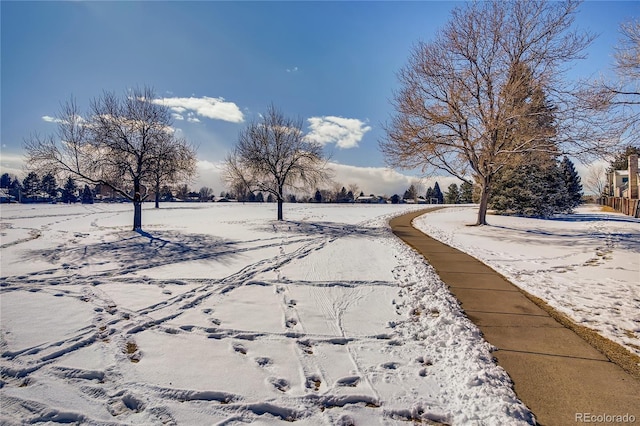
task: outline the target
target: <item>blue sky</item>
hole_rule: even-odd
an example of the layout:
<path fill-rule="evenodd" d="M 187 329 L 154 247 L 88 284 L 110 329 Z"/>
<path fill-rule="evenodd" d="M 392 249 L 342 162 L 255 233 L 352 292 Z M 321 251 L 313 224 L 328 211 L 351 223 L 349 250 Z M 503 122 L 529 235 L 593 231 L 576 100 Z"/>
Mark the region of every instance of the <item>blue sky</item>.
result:
<path fill-rule="evenodd" d="M 397 85 L 396 72 L 405 64 L 412 46 L 418 40 L 429 41 L 449 17 L 451 9 L 461 3 L 447 2 L 23 2 L 1 1 L 1 172 L 19 172 L 23 139 L 35 132 L 46 134 L 56 131 L 51 119 L 72 94 L 83 109 L 105 89 L 123 94 L 130 87 L 150 85 L 174 109 L 176 128 L 198 148 L 200 174 L 193 187 L 210 186 L 218 193 L 222 190 L 217 165 L 234 145 L 239 131 L 272 102 L 287 115 L 303 119 L 304 130 L 323 143 L 336 169 L 336 178 L 343 184 L 356 183 L 366 192 L 391 193 L 404 191 L 413 178 L 410 172 L 384 170 L 384 160 L 378 149 L 378 141 L 385 136 L 381 126 L 393 113 L 389 100 Z M 588 52 L 590 58 L 574 65 L 572 75 L 590 75 L 608 71 L 620 21 L 639 16 L 640 6 L 635 2 L 585 2 L 576 18 L 576 26 L 600 35 Z M 438 178 L 442 187 L 452 180 Z"/>

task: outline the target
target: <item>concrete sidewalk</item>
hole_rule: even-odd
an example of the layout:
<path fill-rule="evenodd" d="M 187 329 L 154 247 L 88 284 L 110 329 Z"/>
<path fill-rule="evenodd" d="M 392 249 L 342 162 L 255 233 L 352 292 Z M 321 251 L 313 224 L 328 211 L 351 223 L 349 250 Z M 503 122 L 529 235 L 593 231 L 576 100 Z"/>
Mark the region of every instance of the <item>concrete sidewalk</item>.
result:
<path fill-rule="evenodd" d="M 469 255 L 429 237 L 412 226 L 412 220 L 426 212 L 422 210 L 398 217 L 389 221 L 393 232 L 425 257 L 460 303 L 467 316 L 479 327 L 487 341 L 498 348 L 494 355 L 513 380 L 516 394 L 532 411 L 540 425 L 563 425 L 580 424 L 588 420 L 595 424 L 598 416 L 634 416 L 636 424 L 640 424 L 640 383 L 573 332 L 559 323 L 525 296 L 520 290 L 495 271 Z M 600 424 L 625 424 L 605 419 Z"/>

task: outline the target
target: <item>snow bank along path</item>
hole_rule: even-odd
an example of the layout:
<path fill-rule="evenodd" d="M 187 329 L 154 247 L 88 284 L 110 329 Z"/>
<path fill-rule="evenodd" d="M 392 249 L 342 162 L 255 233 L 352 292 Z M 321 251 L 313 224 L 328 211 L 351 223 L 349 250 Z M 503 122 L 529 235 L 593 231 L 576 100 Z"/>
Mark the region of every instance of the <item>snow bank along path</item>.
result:
<path fill-rule="evenodd" d="M 453 207 L 430 213 L 415 220 L 414 225 L 423 232 L 480 260 L 505 276 L 513 283 L 533 295 L 540 298 L 581 325 L 592 329 L 623 346 L 632 353 L 640 356 L 640 219 L 616 213 L 603 213 L 598 206 L 583 206 L 573 215 L 560 215 L 548 220 L 500 216 L 488 216 L 489 227 L 466 226 L 475 222 L 477 207 Z"/>
<path fill-rule="evenodd" d="M 424 259 L 391 234 L 386 220 L 416 206 L 358 206 L 286 205 L 286 221 L 277 223 L 274 205 L 202 204 L 165 205 L 160 210 L 144 209 L 145 234 L 129 232 L 130 206 L 97 204 L 92 206 L 2 206 L 1 214 L 0 344 L 2 417 L 3 422 L 89 422 L 93 424 L 236 424 L 250 421 L 269 424 L 292 420 L 302 424 L 406 424 L 407 420 L 460 424 L 525 424 L 534 421 L 530 411 L 516 398 L 507 374 L 492 361 L 491 348 L 461 312 L 457 303 Z"/>

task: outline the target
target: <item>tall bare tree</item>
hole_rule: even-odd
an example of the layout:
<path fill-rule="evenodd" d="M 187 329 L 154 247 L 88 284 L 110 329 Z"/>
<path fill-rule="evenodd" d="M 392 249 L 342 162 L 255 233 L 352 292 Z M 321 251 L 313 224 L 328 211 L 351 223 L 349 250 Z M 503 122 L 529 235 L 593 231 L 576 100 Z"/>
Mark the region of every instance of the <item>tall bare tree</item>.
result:
<path fill-rule="evenodd" d="M 58 118 L 58 134 L 45 137 L 33 136 L 25 142 L 27 164 L 31 169 L 75 176 L 86 183 L 105 185 L 131 201 L 134 207 L 133 230 L 139 231 L 142 227 L 142 203 L 148 196 L 148 189 L 157 186 L 156 176 L 169 177 L 181 172 L 186 177 L 194 172 L 195 153 L 183 140 L 174 138 L 170 108 L 151 102 L 155 97 L 153 90 L 149 88 L 131 90 L 120 97 L 111 92 L 106 92 L 92 101 L 85 117 L 80 113 L 74 98 L 62 105 Z M 167 147 L 180 152 L 180 156 L 167 155 Z"/>
<path fill-rule="evenodd" d="M 431 43 L 421 42 L 412 49 L 408 63 L 399 73 L 401 88 L 395 95 L 393 103 L 397 113 L 386 126 L 387 138 L 379 143 L 388 164 L 393 167 L 443 170 L 466 182 L 471 175 L 481 191 L 477 225 L 486 225 L 487 204 L 493 177 L 516 157 L 528 152 L 556 150 L 556 144 L 562 142 L 578 151 L 589 151 L 592 147 L 569 123 L 580 119 L 571 103 L 566 85 L 562 79 L 562 67 L 570 61 L 582 58 L 582 51 L 593 40 L 591 35 L 570 30 L 578 4 L 574 1 L 550 2 L 539 0 L 505 2 L 504 1 L 471 2 L 453 11 L 450 20 Z M 522 96 L 533 83 L 555 109 L 554 144 L 550 144 L 549 129 L 534 125 L 540 112 L 530 106 L 534 92 Z"/>
<path fill-rule="evenodd" d="M 302 131 L 302 121 L 286 117 L 272 105 L 260 120 L 252 122 L 240 134 L 235 150 L 226 158 L 225 177 L 230 187 L 241 186 L 250 192 L 259 191 L 272 194 L 277 202 L 277 220 L 283 220 L 284 188 L 299 190 L 314 188 L 318 183 L 327 179 L 326 161 L 323 155 L 322 146 L 305 138 Z"/>

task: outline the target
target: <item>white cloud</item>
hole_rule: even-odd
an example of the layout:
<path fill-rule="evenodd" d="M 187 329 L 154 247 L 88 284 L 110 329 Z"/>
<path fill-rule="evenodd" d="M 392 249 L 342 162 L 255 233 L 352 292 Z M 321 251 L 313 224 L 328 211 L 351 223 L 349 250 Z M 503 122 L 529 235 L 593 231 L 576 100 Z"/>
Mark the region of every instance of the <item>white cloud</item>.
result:
<path fill-rule="evenodd" d="M 194 189 L 197 190 L 204 186 L 212 188 L 216 197 L 221 192 L 226 190 L 226 188 L 222 178 L 223 168 L 223 162 L 213 162 L 206 160 L 198 160 L 196 165 L 197 167 L 197 177 L 194 183 Z"/>
<path fill-rule="evenodd" d="M 179 120 L 180 121 L 184 120 L 184 118 L 181 114 L 175 113 L 172 114 L 172 115 L 175 120 Z"/>
<path fill-rule="evenodd" d="M 331 143 L 335 143 L 338 148 L 347 149 L 357 147 L 366 132 L 370 131 L 371 127 L 367 125 L 361 120 L 332 116 L 325 116 L 321 117 L 312 117 L 308 119 L 310 132 L 305 136 L 309 140 L 323 145 Z"/>
<path fill-rule="evenodd" d="M 2 152 L 0 156 L 0 174 L 8 173 L 11 175 L 17 176 L 22 179 L 24 176 L 25 165 L 24 160 L 24 156 L 21 154 L 16 154 L 12 153 Z"/>
<path fill-rule="evenodd" d="M 287 73 L 297 72 L 298 71 L 298 67 L 297 66 L 290 69 L 288 67 L 286 70 Z"/>
<path fill-rule="evenodd" d="M 54 123 L 61 123 L 64 121 L 55 117 L 50 117 L 52 116 L 44 115 L 46 116 L 42 116 L 42 120 L 47 122 Z"/>
<path fill-rule="evenodd" d="M 244 116 L 240 109 L 235 103 L 226 101 L 222 98 L 200 97 L 177 97 L 157 99 L 152 102 L 168 106 L 172 111 L 178 114 L 182 114 L 187 111 L 203 117 L 237 123 L 244 122 Z"/>
<path fill-rule="evenodd" d="M 187 121 L 189 122 L 196 123 L 202 122 L 196 117 L 188 117 Z"/>
<path fill-rule="evenodd" d="M 461 182 L 456 178 L 449 176 L 437 176 L 426 178 L 421 178 L 417 176 L 406 175 L 392 169 L 384 167 L 363 167 L 330 163 L 329 166 L 333 171 L 334 176 L 333 180 L 342 185 L 356 184 L 366 195 L 372 194 L 389 196 L 396 194 L 402 196 L 405 190 L 412 184 L 417 185 L 420 193 L 419 195 L 425 195 L 427 187 L 433 187 L 437 181 L 443 193 L 451 183 L 461 184 Z"/>

